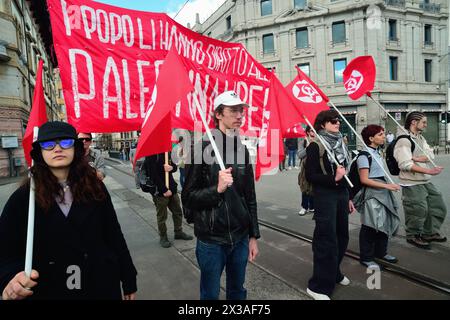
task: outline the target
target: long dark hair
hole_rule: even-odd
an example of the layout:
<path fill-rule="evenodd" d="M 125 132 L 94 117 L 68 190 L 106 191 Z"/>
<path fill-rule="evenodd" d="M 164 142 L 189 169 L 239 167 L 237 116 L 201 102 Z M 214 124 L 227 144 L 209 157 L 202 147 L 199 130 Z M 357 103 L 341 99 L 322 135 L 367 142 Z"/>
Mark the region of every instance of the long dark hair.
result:
<path fill-rule="evenodd" d="M 87 203 L 91 201 L 101 201 L 105 199 L 106 195 L 104 187 L 102 183 L 98 178 L 95 169 L 89 165 L 85 156 L 82 142 L 75 140 L 74 151 L 74 158 L 70 166 L 67 182 L 72 193 L 74 203 Z M 41 149 L 38 143 L 34 143 L 31 153 L 34 163 L 30 170 L 35 182 L 35 196 L 37 203 L 44 211 L 48 211 L 54 203 L 55 197 L 59 197 L 63 198 L 64 192 L 63 187 L 59 184 L 57 179 L 43 159 Z M 25 183 L 29 188 L 30 180 L 26 178 Z"/>

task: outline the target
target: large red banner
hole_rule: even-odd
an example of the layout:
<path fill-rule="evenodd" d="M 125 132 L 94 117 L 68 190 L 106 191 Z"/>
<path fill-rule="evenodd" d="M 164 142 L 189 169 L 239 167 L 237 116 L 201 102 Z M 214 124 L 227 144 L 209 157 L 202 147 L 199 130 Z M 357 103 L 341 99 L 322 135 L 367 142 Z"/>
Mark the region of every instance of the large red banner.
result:
<path fill-rule="evenodd" d="M 212 124 L 211 114 L 213 101 L 218 94 L 228 90 L 235 90 L 250 107 L 242 129 L 249 135 L 258 134 L 263 124 L 267 119 L 267 109 L 270 73 L 251 56 L 241 44 L 223 42 L 203 36 L 180 25 L 165 14 L 144 12 L 124 9 L 92 1 L 72 0 L 47 0 L 50 16 L 55 49 L 60 70 L 68 119 L 79 131 L 92 132 L 114 132 L 139 130 L 148 108 L 152 106 L 156 79 L 167 52 L 174 46 L 189 71 L 189 77 L 195 88 L 195 93 L 188 94 L 185 99 L 177 103 L 172 121 L 173 127 L 194 130 L 193 124 L 201 119 L 194 105 L 192 95 L 196 94 L 204 108 L 208 121 Z M 177 75 L 173 74 L 173 81 L 177 81 Z"/>

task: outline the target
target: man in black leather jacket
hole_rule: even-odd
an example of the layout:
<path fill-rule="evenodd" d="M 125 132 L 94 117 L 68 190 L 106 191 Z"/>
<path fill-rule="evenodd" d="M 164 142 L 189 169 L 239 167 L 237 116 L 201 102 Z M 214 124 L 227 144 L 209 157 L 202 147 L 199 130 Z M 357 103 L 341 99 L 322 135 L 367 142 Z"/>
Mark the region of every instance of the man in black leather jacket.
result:
<path fill-rule="evenodd" d="M 225 164 L 226 170 L 221 170 L 215 158 L 210 141 L 206 140 L 194 147 L 191 157 L 191 164 L 186 164 L 186 178 L 182 196 L 183 207 L 193 212 L 194 224 L 194 231 L 197 238 L 196 254 L 201 272 L 200 289 L 200 299 L 205 300 L 214 300 L 219 298 L 221 274 L 226 266 L 226 298 L 230 300 L 241 300 L 246 299 L 247 293 L 244 287 L 246 266 L 248 260 L 253 261 L 258 253 L 257 240 L 260 236 L 257 218 L 257 210 L 253 171 L 248 151 L 239 139 L 238 132 L 243 120 L 244 108 L 249 106 L 242 102 L 236 93 L 232 91 L 227 91 L 215 98 L 214 105 L 214 118 L 217 128 L 214 132 L 214 137 Z M 207 159 L 209 154 L 212 159 Z"/>

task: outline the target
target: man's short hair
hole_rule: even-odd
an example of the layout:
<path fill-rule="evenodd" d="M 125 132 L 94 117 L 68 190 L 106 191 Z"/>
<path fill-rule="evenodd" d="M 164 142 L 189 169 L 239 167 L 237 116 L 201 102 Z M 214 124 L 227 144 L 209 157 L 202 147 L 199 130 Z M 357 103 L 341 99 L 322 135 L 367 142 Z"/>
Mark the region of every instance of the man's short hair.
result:
<path fill-rule="evenodd" d="M 90 138 L 92 138 L 92 134 L 90 133 L 82 132 L 80 132 L 76 135 L 82 134 L 89 135 Z"/>
<path fill-rule="evenodd" d="M 370 145 L 371 144 L 370 137 L 373 137 L 382 131 L 384 131 L 384 128 L 381 126 L 373 124 L 367 126 L 361 131 L 361 135 L 366 145 Z"/>

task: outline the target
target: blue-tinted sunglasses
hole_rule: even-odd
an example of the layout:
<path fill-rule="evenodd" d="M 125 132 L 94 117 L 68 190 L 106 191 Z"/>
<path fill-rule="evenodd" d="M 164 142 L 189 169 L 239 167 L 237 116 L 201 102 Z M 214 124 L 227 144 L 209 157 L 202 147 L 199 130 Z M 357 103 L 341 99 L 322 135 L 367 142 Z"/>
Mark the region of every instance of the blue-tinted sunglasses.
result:
<path fill-rule="evenodd" d="M 52 150 L 56 147 L 57 143 L 62 149 L 68 149 L 74 146 L 75 140 L 76 139 L 61 139 L 59 140 L 45 141 L 39 143 L 42 149 L 47 150 Z"/>

